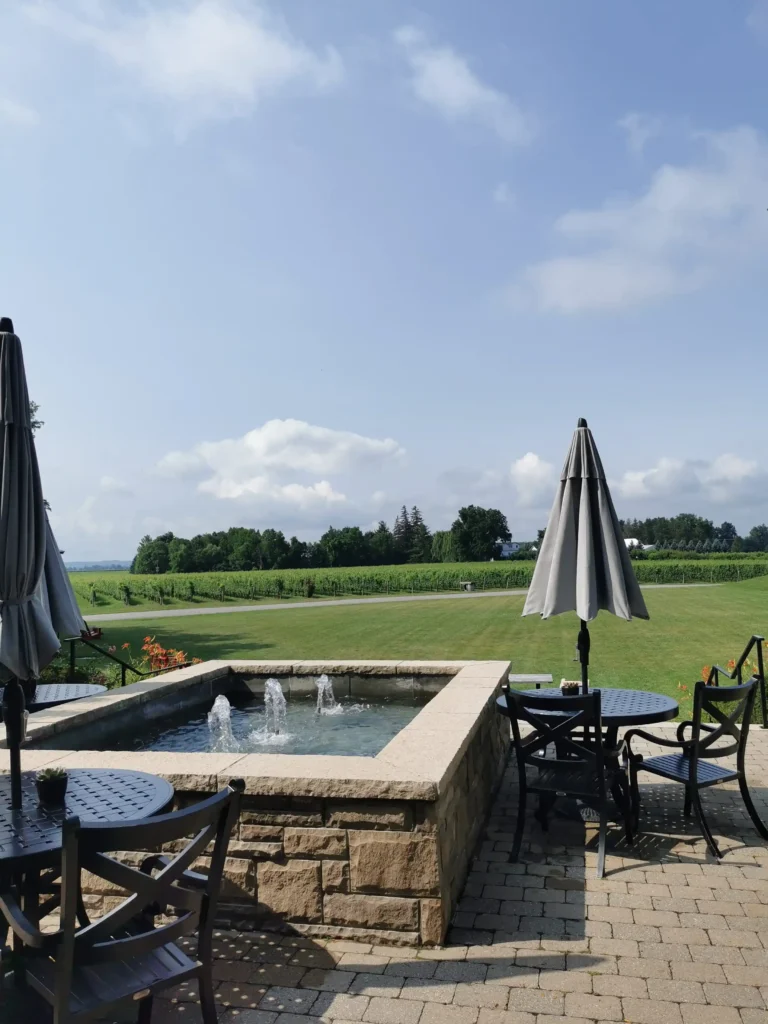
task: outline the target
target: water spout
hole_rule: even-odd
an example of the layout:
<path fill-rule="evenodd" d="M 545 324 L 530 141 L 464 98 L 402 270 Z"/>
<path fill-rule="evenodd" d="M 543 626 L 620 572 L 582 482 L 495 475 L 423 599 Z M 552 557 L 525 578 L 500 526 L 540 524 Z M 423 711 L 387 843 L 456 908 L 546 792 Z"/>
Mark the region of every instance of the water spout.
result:
<path fill-rule="evenodd" d="M 343 712 L 342 706 L 338 704 L 335 698 L 332 681 L 328 675 L 323 674 L 316 680 L 317 694 L 317 699 L 316 710 L 317 714 L 330 715 L 335 715 Z"/>
<path fill-rule="evenodd" d="M 287 703 L 280 682 L 275 678 L 271 678 L 266 681 L 264 698 L 265 702 L 265 734 L 277 736 L 284 733 L 286 729 Z"/>
<path fill-rule="evenodd" d="M 240 752 L 240 745 L 233 735 L 231 720 L 231 706 L 226 696 L 222 694 L 216 697 L 212 708 L 208 715 L 208 725 L 211 736 L 211 751 L 227 753 L 234 752 Z"/>

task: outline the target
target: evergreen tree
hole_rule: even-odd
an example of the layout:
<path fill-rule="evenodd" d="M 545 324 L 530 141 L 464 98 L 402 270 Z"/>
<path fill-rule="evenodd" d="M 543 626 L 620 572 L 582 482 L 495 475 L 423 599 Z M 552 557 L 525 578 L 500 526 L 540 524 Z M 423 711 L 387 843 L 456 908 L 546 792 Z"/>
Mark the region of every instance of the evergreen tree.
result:
<path fill-rule="evenodd" d="M 712 544 L 708 538 L 703 543 L 703 544 L 701 549 L 703 553 L 709 553 L 712 549 Z"/>
<path fill-rule="evenodd" d="M 396 518 L 393 531 L 395 562 L 403 562 L 407 561 L 410 555 L 412 544 L 412 531 L 410 518 L 405 504 Z"/>
<path fill-rule="evenodd" d="M 421 513 L 417 506 L 413 506 L 410 515 L 410 529 L 411 533 L 410 544 L 409 562 L 416 563 L 429 562 L 431 558 L 431 547 L 432 539 L 431 534 L 424 521 Z"/>
<path fill-rule="evenodd" d="M 720 541 L 717 537 L 712 543 L 711 547 L 711 551 L 714 553 L 722 551 L 722 546 Z"/>

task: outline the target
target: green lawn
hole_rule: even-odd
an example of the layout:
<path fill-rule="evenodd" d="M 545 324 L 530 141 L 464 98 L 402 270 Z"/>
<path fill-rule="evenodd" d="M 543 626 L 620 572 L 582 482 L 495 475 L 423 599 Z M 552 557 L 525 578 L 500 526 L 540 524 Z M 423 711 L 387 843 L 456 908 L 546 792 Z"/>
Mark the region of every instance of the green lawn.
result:
<path fill-rule="evenodd" d="M 578 676 L 579 666 L 573 662 L 578 622 L 571 613 L 544 622 L 535 617 L 521 619 L 523 597 L 429 601 L 382 605 L 317 608 L 104 623 L 104 642 L 118 646 L 127 640 L 137 652 L 143 637 L 150 633 L 160 642 L 201 658 L 240 658 L 509 659 L 517 672 L 551 672 L 556 679 Z M 738 657 L 751 634 L 768 632 L 768 578 L 710 588 L 668 588 L 644 592 L 652 620 L 627 623 L 604 613 L 591 625 L 592 647 L 591 681 L 594 685 L 642 688 L 677 694 L 677 682 L 692 683 L 700 676 L 702 665 Z"/>

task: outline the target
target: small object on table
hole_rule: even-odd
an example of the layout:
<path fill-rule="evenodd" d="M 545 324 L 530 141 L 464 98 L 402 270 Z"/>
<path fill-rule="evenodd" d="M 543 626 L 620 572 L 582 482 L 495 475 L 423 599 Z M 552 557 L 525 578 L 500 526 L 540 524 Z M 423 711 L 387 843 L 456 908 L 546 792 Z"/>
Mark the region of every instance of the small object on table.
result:
<path fill-rule="evenodd" d="M 563 696 L 576 696 L 580 694 L 581 690 L 581 683 L 576 680 L 567 680 L 563 678 L 560 684 L 560 689 Z"/>
<path fill-rule="evenodd" d="M 47 806 L 64 806 L 68 780 L 68 775 L 64 768 L 50 767 L 39 770 L 36 776 L 36 785 L 40 805 Z"/>

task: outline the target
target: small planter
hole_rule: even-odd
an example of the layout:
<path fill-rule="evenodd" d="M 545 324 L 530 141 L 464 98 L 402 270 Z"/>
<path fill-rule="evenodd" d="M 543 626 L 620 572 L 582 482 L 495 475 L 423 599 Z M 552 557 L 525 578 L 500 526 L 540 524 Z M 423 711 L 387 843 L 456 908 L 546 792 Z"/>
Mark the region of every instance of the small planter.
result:
<path fill-rule="evenodd" d="M 560 685 L 561 693 L 564 696 L 578 696 L 581 692 L 581 684 L 577 681 L 563 680 Z"/>
<path fill-rule="evenodd" d="M 39 804 L 55 807 L 64 805 L 68 782 L 68 776 L 65 771 L 57 774 L 37 775 L 36 782 Z"/>

